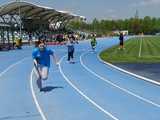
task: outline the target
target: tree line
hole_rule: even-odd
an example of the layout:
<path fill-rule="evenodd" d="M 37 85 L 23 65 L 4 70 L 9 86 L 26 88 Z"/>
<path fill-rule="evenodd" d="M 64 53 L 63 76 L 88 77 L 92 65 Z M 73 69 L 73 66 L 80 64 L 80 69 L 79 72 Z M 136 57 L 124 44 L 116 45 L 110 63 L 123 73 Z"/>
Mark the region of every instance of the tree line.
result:
<path fill-rule="evenodd" d="M 108 35 L 112 33 L 112 31 L 119 30 L 128 30 L 129 32 L 129 34 L 136 34 L 136 35 L 141 33 L 148 34 L 152 35 L 160 32 L 160 18 L 150 17 L 151 16 L 147 16 L 143 18 L 139 18 L 137 17 L 128 19 L 110 20 L 97 20 L 96 18 L 90 23 L 89 23 L 82 21 L 73 21 L 69 23 L 69 27 L 74 30 L 78 30 L 86 32 L 95 32 L 100 35 Z"/>

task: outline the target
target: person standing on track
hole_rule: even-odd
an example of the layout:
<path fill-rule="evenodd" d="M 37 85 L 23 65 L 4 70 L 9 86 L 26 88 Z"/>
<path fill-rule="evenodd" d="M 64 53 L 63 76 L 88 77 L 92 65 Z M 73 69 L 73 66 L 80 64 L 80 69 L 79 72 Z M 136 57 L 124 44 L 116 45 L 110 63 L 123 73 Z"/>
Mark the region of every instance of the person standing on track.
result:
<path fill-rule="evenodd" d="M 122 49 L 123 51 L 124 47 L 124 36 L 122 32 L 121 32 L 119 36 L 120 45 L 119 49 Z"/>
<path fill-rule="evenodd" d="M 72 37 L 71 37 L 69 38 L 68 39 L 67 45 L 68 51 L 68 59 L 67 59 L 69 63 L 74 63 L 73 57 L 74 59 L 74 50 L 75 50 L 74 46 L 74 42 Z"/>
<path fill-rule="evenodd" d="M 42 84 L 42 80 L 47 80 L 48 78 L 48 74 L 50 66 L 50 57 L 51 55 L 53 59 L 57 66 L 58 64 L 58 62 L 56 57 L 54 53 L 51 49 L 47 48 L 45 44 L 42 42 L 40 43 L 39 43 L 38 47 L 34 48 L 33 52 L 32 53 L 33 60 L 36 72 L 37 77 L 38 76 L 37 82 L 38 88 L 41 90 L 39 91 L 43 91 Z"/>
<path fill-rule="evenodd" d="M 32 38 L 32 33 L 29 33 L 28 37 L 28 41 L 29 45 L 32 45 L 32 41 L 33 43 Z"/>

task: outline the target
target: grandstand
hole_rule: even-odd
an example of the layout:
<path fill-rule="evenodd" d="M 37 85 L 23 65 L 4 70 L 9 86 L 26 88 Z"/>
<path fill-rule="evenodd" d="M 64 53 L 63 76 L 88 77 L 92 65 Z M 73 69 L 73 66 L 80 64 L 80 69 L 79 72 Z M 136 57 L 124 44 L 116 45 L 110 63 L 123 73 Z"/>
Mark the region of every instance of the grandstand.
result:
<path fill-rule="evenodd" d="M 14 45 L 15 40 L 17 37 L 22 38 L 23 42 L 27 42 L 29 38 L 29 34 L 32 35 L 33 40 L 37 40 L 39 35 L 44 34 L 48 37 L 51 36 L 52 36 L 53 32 L 57 30 L 61 30 L 65 29 L 66 24 L 71 20 L 85 20 L 85 17 L 76 15 L 68 12 L 66 11 L 59 11 L 49 7 L 42 6 L 36 5 L 32 3 L 26 2 L 10 2 L 10 3 L 3 5 L 0 8 L 0 50 L 5 50 L 12 49 Z"/>

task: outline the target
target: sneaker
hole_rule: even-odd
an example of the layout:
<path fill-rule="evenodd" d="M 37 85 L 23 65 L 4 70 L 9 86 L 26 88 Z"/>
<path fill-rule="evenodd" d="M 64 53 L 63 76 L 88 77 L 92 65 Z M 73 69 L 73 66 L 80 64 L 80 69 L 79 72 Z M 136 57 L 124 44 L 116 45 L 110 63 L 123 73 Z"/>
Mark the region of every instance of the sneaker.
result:
<path fill-rule="evenodd" d="M 43 88 L 38 89 L 41 91 L 39 92 L 43 92 Z"/>
<path fill-rule="evenodd" d="M 71 62 L 67 60 L 66 63 L 70 63 Z"/>
<path fill-rule="evenodd" d="M 72 60 L 71 59 L 70 64 L 73 64 L 76 63 Z"/>

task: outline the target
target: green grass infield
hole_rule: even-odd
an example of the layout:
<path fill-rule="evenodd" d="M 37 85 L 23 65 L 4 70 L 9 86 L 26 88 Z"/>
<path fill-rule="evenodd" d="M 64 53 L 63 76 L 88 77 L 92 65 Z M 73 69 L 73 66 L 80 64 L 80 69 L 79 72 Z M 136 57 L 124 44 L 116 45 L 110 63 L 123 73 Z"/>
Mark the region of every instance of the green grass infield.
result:
<path fill-rule="evenodd" d="M 124 45 L 125 49 L 119 49 L 119 45 L 114 46 L 108 49 L 107 49 L 100 53 L 100 57 L 104 60 L 111 63 L 160 63 L 160 37 L 158 36 L 154 36 L 150 37 L 140 37 L 132 38 L 125 42 Z"/>

